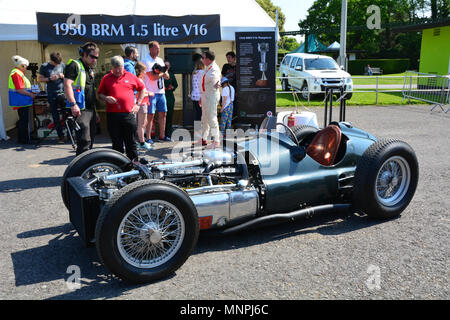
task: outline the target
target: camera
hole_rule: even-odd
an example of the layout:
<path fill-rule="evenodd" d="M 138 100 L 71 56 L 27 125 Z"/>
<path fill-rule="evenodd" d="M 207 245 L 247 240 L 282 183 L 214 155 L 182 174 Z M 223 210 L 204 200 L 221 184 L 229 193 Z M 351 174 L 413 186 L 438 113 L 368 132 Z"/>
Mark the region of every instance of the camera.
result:
<path fill-rule="evenodd" d="M 37 72 L 39 68 L 37 63 L 29 63 L 28 67 L 27 65 L 27 70 L 30 70 L 32 73 L 32 78 L 35 79 L 37 78 Z"/>
<path fill-rule="evenodd" d="M 62 116 L 63 121 L 66 122 L 69 126 L 68 130 L 70 130 L 70 128 L 72 128 L 76 131 L 80 130 L 81 129 L 79 125 L 75 120 L 71 113 L 70 109 L 66 108 L 66 103 L 64 94 L 58 94 L 55 99 L 56 104 L 57 106 L 57 110 Z"/>
<path fill-rule="evenodd" d="M 155 63 L 154 63 L 152 67 L 152 71 L 155 73 L 159 74 L 160 73 L 165 73 L 167 71 L 167 67 L 165 65 L 163 66 L 159 65 L 161 64 Z"/>

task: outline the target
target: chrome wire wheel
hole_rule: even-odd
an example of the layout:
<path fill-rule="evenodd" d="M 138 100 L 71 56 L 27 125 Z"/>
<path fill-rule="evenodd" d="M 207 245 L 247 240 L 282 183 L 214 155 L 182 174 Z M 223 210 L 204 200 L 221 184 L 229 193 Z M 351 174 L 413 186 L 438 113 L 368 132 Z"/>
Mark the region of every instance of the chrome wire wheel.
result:
<path fill-rule="evenodd" d="M 385 161 L 378 172 L 375 182 L 375 190 L 378 201 L 384 205 L 389 207 L 394 206 L 402 200 L 408 191 L 411 179 L 411 170 L 409 164 L 403 157 L 397 156 L 393 156 Z"/>
<path fill-rule="evenodd" d="M 178 209 L 172 204 L 168 202 L 160 200 L 151 200 L 138 205 L 128 212 L 124 217 L 117 232 L 117 243 L 120 254 L 125 261 L 134 267 L 143 268 L 153 268 L 161 265 L 169 261 L 178 251 L 182 245 L 185 234 L 185 223 L 182 215 Z"/>
<path fill-rule="evenodd" d="M 90 166 L 86 169 L 85 169 L 81 175 L 82 179 L 88 179 L 93 178 L 95 173 L 99 173 L 106 172 L 108 175 L 115 174 L 122 172 L 122 171 L 118 166 L 111 163 L 105 162 L 103 163 L 98 163 Z"/>

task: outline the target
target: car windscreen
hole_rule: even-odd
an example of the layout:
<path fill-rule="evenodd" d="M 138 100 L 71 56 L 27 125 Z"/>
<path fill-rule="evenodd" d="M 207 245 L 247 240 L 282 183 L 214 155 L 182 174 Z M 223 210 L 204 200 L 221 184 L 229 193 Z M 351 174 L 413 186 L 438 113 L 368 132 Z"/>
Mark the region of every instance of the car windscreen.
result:
<path fill-rule="evenodd" d="M 308 70 L 338 70 L 339 68 L 337 64 L 333 59 L 316 58 L 314 59 L 305 59 L 305 69 Z"/>

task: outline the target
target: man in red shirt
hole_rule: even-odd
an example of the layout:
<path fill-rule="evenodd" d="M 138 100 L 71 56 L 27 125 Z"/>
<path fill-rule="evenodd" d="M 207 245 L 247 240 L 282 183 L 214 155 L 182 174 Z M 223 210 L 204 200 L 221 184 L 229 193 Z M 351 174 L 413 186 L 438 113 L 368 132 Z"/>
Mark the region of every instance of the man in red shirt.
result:
<path fill-rule="evenodd" d="M 126 154 L 130 160 L 138 158 L 136 141 L 134 139 L 137 128 L 135 116 L 144 97 L 144 84 L 134 75 L 124 70 L 124 59 L 120 56 L 115 56 L 111 58 L 111 64 L 112 68 L 110 73 L 105 75 L 102 79 L 97 93 L 99 99 L 106 102 L 107 126 L 112 142 L 112 148 L 117 151 L 123 153 L 125 148 Z M 138 92 L 136 102 L 135 100 L 134 89 Z"/>

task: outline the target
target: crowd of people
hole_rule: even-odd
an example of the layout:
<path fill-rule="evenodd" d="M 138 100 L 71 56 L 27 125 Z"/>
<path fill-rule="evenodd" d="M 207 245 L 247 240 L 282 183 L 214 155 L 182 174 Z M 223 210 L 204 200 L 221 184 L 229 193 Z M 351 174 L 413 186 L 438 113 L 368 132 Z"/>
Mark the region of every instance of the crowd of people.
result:
<path fill-rule="evenodd" d="M 79 48 L 79 59 L 70 59 L 65 65 L 59 52 L 51 52 L 49 61 L 40 66 L 37 81 L 46 84 L 47 96 L 59 143 L 66 143 L 60 117 L 61 100 L 66 109 L 74 118 L 78 128 L 75 132 L 77 148 L 76 156 L 93 147 L 96 125 L 99 121 L 95 106 L 98 99 L 106 104 L 106 117 L 107 129 L 111 139 L 113 149 L 125 154 L 131 159 L 138 158 L 138 149 L 152 150 L 155 138 L 161 142 L 172 141 L 173 119 L 175 100 L 174 92 L 178 86 L 177 79 L 171 69 L 170 61 L 164 60 L 160 57 L 160 46 L 158 42 L 152 41 L 148 44 L 149 50 L 148 56 L 139 61 L 139 50 L 133 46 L 125 47 L 124 56 L 115 56 L 110 59 L 111 71 L 103 77 L 97 90 L 94 85 L 95 69 L 99 56 L 99 48 L 94 42 L 88 42 Z M 202 138 L 194 143 L 215 148 L 220 146 L 220 139 L 231 126 L 235 96 L 236 78 L 236 57 L 234 52 L 226 53 L 227 61 L 221 71 L 215 61 L 215 54 L 211 51 L 205 51 L 194 63 L 191 98 L 194 105 L 194 121 L 201 121 Z M 12 56 L 14 66 L 9 77 L 9 105 L 18 111 L 18 144 L 31 144 L 29 123 L 30 109 L 36 96 L 31 89 L 31 82 L 25 77 L 25 72 L 29 65 L 29 60 L 19 56 Z M 154 116 L 157 111 L 158 132 L 154 132 Z M 219 124 L 217 110 L 219 105 L 221 115 Z"/>

